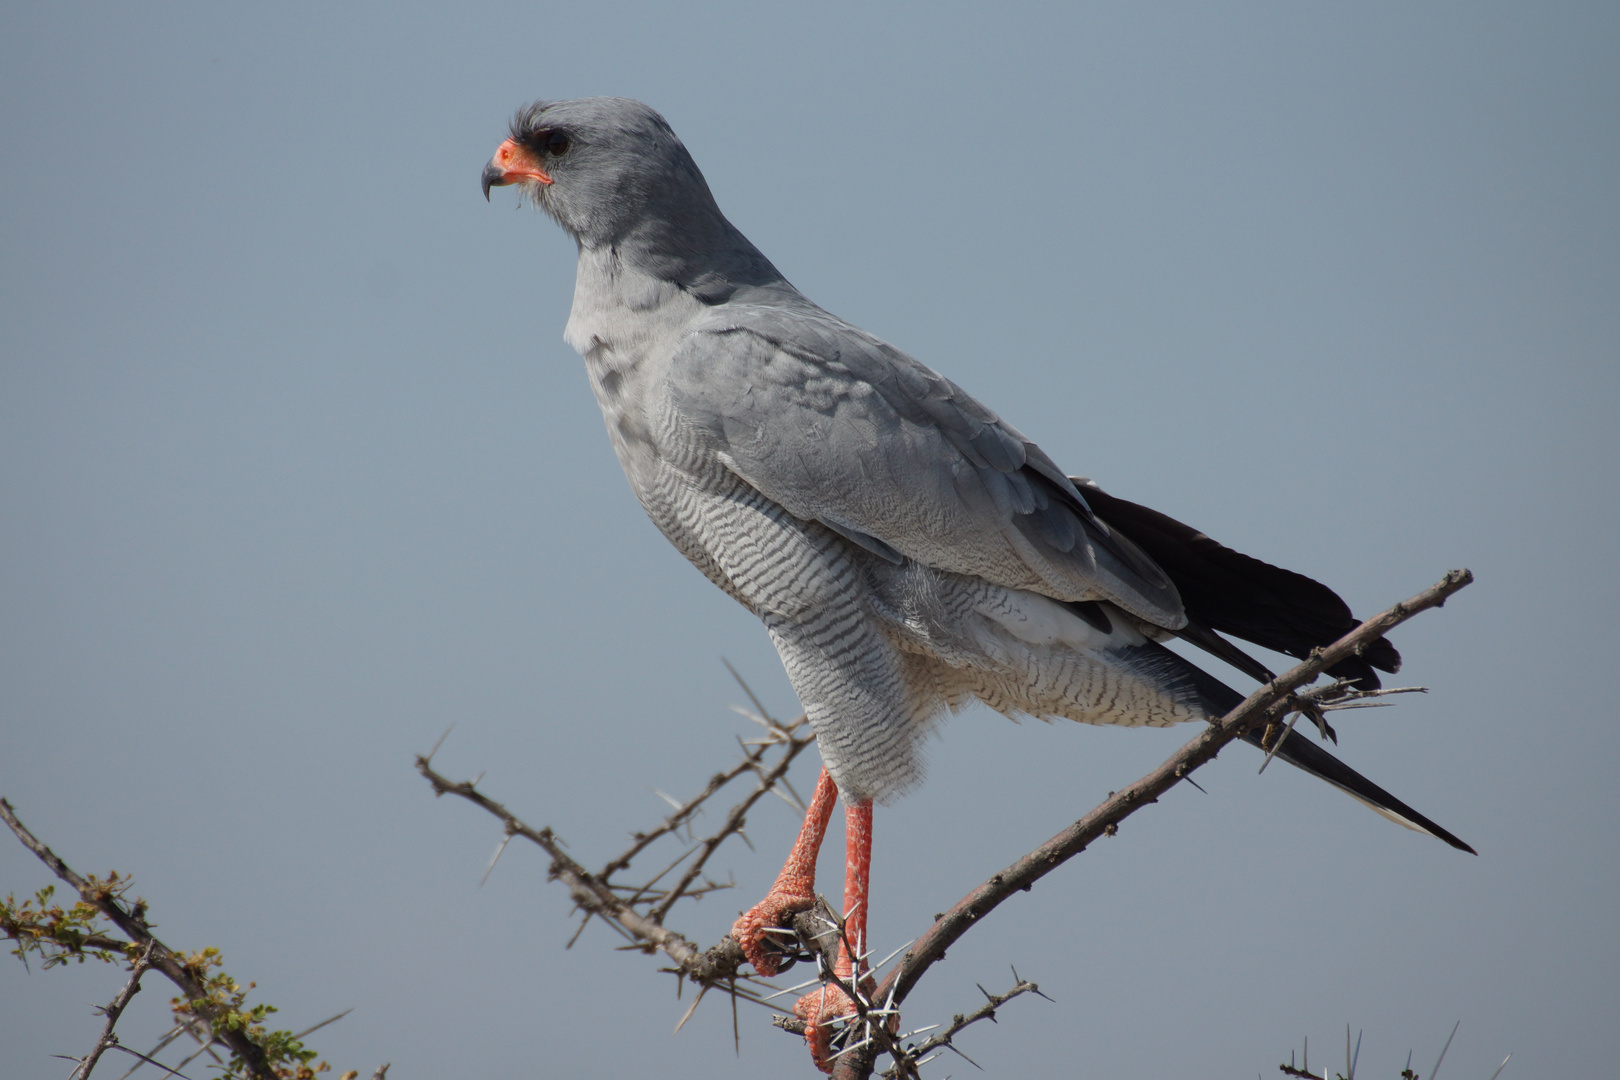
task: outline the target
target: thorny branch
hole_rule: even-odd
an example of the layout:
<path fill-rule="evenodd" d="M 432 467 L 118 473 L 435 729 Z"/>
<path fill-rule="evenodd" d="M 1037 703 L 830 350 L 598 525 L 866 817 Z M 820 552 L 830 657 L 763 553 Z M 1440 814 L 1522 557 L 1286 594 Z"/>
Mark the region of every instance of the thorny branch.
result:
<path fill-rule="evenodd" d="M 1242 704 L 1201 732 L 1151 773 L 1110 797 L 1068 828 L 971 891 L 918 938 L 870 994 L 839 982 L 854 1001 L 865 1039 L 838 1056 L 834 1076 L 843 1080 L 868 1080 L 878 1054 L 888 1053 L 895 1062 L 885 1077 L 915 1077 L 919 1066 L 945 1048 L 960 1054 L 950 1040 L 965 1027 L 981 1019 L 992 1019 L 1000 1004 L 1039 988 L 1021 979 L 1003 995 L 986 995 L 987 1003 L 919 1043 L 901 1046 L 902 1041 L 927 1029 L 895 1036 L 886 1022 L 944 952 L 1013 893 L 1025 890 L 1103 835 L 1113 836 L 1124 819 L 1151 803 L 1252 728 L 1272 734 L 1290 713 L 1300 713 L 1325 726 L 1320 714 L 1335 707 L 1367 707 L 1358 700 L 1369 695 L 1341 686 L 1301 690 L 1329 667 L 1361 650 L 1416 614 L 1437 606 L 1474 580 L 1470 571 L 1457 569 L 1430 588 L 1376 616 L 1251 694 Z M 719 985 L 736 997 L 762 1004 L 770 999 L 736 987 L 743 954 L 729 935 L 705 952 L 663 924 L 676 901 L 716 886 L 693 887 L 710 855 L 730 836 L 740 835 L 749 809 L 766 793 L 778 789 L 793 759 L 814 740 L 802 717 L 787 725 L 767 717 L 751 717 L 767 729 L 736 767 L 713 777 L 702 793 L 677 808 L 658 829 L 635 836 L 633 846 L 594 874 L 566 853 L 550 827 L 535 830 L 468 782 L 453 782 L 431 768 L 431 755 L 417 758 L 417 768 L 439 794 L 457 794 L 502 820 L 508 838 L 521 835 L 552 857 L 551 875 L 562 880 L 587 918 L 601 918 L 642 951 L 661 951 L 675 963 L 673 971 L 707 989 Z M 629 889 L 611 879 L 654 841 L 687 826 L 703 803 L 736 778 L 749 773 L 759 778 L 755 789 L 730 812 L 719 831 L 697 843 L 650 882 Z M 825 953 L 827 912 L 797 915 L 793 923 L 803 954 Z M 675 885 L 660 890 L 656 883 L 687 859 L 687 868 Z M 827 960 L 821 960 L 819 982 L 833 981 Z M 802 1023 L 779 1019 L 778 1026 L 802 1033 Z M 778 747 L 781 753 L 767 765 L 768 754 Z"/>
<path fill-rule="evenodd" d="M 171 949 L 152 934 L 140 903 L 128 908 L 109 888 L 97 887 L 67 866 L 64 861 L 33 835 L 17 818 L 10 803 L 0 798 L 0 816 L 22 843 L 63 881 L 74 888 L 82 899 L 98 909 L 132 941 L 141 946 L 150 964 L 173 982 L 189 1000 L 197 1013 L 211 1022 L 221 1017 L 205 988 L 188 969 L 186 958 Z M 217 1030 L 217 1038 L 226 1044 L 256 1080 L 277 1080 L 262 1048 L 241 1030 L 224 1027 Z"/>
<path fill-rule="evenodd" d="M 1032 993 L 1045 998 L 1036 983 L 1021 979 L 1014 969 L 1014 986 L 1001 994 L 993 994 L 978 986 L 986 1001 L 971 1013 L 954 1015 L 951 1024 L 920 1042 L 903 1046 L 904 1041 L 939 1026 L 931 1025 L 898 1035 L 889 1035 L 886 1029 L 873 1024 L 868 1033 L 885 1041 L 880 1050 L 891 1055 L 895 1063 L 882 1074 L 885 1080 L 906 1080 L 920 1075 L 917 1069 L 938 1057 L 940 1049 L 948 1049 L 977 1068 L 977 1063 L 953 1044 L 954 1037 L 968 1026 L 986 1019 L 996 1022 L 996 1012 L 1003 1003 L 1025 994 Z M 805 1021 L 795 1016 L 773 1017 L 773 1025 L 792 1034 L 803 1036 L 807 1026 Z M 882 1009 L 873 1008 L 873 1003 L 854 996 L 858 1006 L 865 1006 L 862 1019 L 869 1013 L 881 1019 L 898 1014 L 886 1003 Z M 834 978 L 829 981 L 836 981 L 848 994 L 850 985 Z"/>
<path fill-rule="evenodd" d="M 634 835 L 630 849 L 608 861 L 600 872 L 593 872 L 566 853 L 551 827 L 530 827 L 499 803 L 478 791 L 474 782 L 453 782 L 432 768 L 430 756 L 418 756 L 416 766 L 438 795 L 453 794 L 476 804 L 502 821 L 507 837 L 522 837 L 543 849 L 552 859 L 550 875 L 564 882 L 577 906 L 589 917 L 600 918 L 627 939 L 649 951 L 660 950 L 674 962 L 679 973 L 705 987 L 724 984 L 745 998 L 760 999 L 733 986 L 743 957 L 740 947 L 728 937 L 706 952 L 700 951 L 689 939 L 661 925 L 675 902 L 721 887 L 711 882 L 694 887 L 711 856 L 729 838 L 742 835 L 748 812 L 766 794 L 775 792 L 795 802 L 785 791 L 785 776 L 795 758 L 815 740 L 803 716 L 785 724 L 761 712 L 743 714 L 766 729 L 761 737 L 744 743 L 744 756 L 736 766 L 712 777 L 702 792 L 675 809 L 658 828 Z M 708 800 L 733 781 L 747 774 L 756 778 L 755 786 L 729 812 L 718 830 L 689 847 L 676 861 L 648 882 L 630 886 L 612 880 L 614 875 L 628 869 L 632 861 L 655 841 L 689 825 Z M 683 862 L 686 868 L 673 885 L 660 888 L 657 882 Z"/>
<path fill-rule="evenodd" d="M 986 1003 L 970 1013 L 953 1015 L 951 1024 L 942 1031 L 908 1049 L 914 1065 L 919 1066 L 931 1060 L 936 1050 L 945 1047 L 972 1063 L 952 1042 L 955 1035 L 968 1026 L 982 1020 L 988 1019 L 995 1023 L 995 1011 L 1007 1001 L 1027 993 L 1045 997 L 1034 982 L 1020 979 L 1014 969 L 1015 984 L 1007 991 L 998 995 L 991 994 L 981 986 L 977 987 L 986 998 Z M 900 1076 L 897 1066 L 885 1071 L 883 1075 L 887 1078 Z"/>
<path fill-rule="evenodd" d="M 115 1027 L 124 1010 L 140 987 L 140 980 L 151 965 L 152 943 L 144 945 L 141 955 L 134 962 L 129 979 L 114 1000 L 102 1010 L 107 1019 L 102 1033 L 93 1049 L 84 1057 L 76 1068 L 70 1080 L 87 1080 L 106 1049 L 118 1044 Z"/>

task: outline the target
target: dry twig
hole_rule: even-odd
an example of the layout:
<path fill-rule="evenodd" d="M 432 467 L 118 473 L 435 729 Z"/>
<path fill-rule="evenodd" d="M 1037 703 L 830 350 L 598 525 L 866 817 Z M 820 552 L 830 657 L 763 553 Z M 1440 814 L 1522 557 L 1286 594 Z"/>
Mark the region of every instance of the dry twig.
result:
<path fill-rule="evenodd" d="M 803 716 L 787 724 L 772 719 L 761 710 L 758 715 L 747 714 L 766 729 L 763 737 L 744 744 L 744 756 L 735 766 L 712 777 L 702 791 L 684 803 L 674 803 L 673 812 L 655 829 L 633 835 L 630 847 L 594 873 L 568 854 L 551 827 L 533 828 L 496 801 L 477 790 L 476 781 L 453 782 L 432 768 L 431 755 L 417 757 L 416 766 L 438 795 L 451 794 L 464 798 L 501 820 L 507 838 L 520 837 L 536 844 L 551 857 L 550 876 L 563 881 L 579 909 L 608 923 L 636 947 L 661 951 L 675 964 L 675 971 L 705 988 L 718 985 L 747 1000 L 762 1001 L 758 996 L 735 987 L 738 967 L 744 960 L 741 950 L 729 937 L 704 953 L 682 935 L 663 926 L 672 907 L 683 898 L 692 898 L 727 886 L 699 879 L 711 857 L 726 840 L 742 834 L 747 815 L 760 798 L 784 785 L 786 773 L 798 755 L 815 741 Z M 689 826 L 710 799 L 734 781 L 749 774 L 757 780 L 746 796 L 730 809 L 718 830 L 698 841 L 649 879 L 632 885 L 613 881 L 656 841 Z M 659 881 L 684 863 L 686 868 L 672 885 L 660 888 Z"/>
<path fill-rule="evenodd" d="M 130 977 L 120 992 L 110 1004 L 102 1009 L 106 1019 L 102 1033 L 93 1049 L 84 1057 L 72 1075 L 71 1080 L 87 1080 L 106 1049 L 118 1045 L 115 1029 L 116 1023 L 134 995 L 140 988 L 140 980 L 151 965 L 152 944 L 148 943 L 132 966 Z"/>

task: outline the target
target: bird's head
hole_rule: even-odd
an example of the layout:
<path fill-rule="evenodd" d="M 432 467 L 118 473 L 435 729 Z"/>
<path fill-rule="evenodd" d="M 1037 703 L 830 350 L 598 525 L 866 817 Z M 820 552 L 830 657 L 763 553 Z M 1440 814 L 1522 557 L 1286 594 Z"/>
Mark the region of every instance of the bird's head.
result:
<path fill-rule="evenodd" d="M 516 185 L 580 242 L 590 247 L 617 243 L 651 218 L 684 220 L 719 215 L 706 183 L 687 150 L 662 116 L 646 105 L 630 99 L 605 97 L 555 102 L 536 102 L 517 111 L 508 135 L 482 173 L 482 186 L 487 199 L 491 186 Z"/>

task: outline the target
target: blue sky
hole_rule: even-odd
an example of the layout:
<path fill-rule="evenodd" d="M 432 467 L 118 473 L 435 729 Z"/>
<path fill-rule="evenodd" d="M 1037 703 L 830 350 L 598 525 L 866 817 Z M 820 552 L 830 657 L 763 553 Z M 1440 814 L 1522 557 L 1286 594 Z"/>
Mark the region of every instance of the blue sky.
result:
<path fill-rule="evenodd" d="M 746 730 L 723 656 L 783 715 L 797 710 L 764 631 L 670 549 L 636 505 L 611 453 L 578 358 L 560 341 L 572 287 L 572 243 L 508 192 L 481 199 L 477 179 L 515 107 L 534 98 L 623 93 L 661 109 L 690 146 L 727 213 L 809 297 L 942 370 L 1037 441 L 1060 463 L 1262 558 L 1324 579 L 1368 613 L 1469 565 L 1479 583 L 1396 637 L 1423 698 L 1340 722 L 1342 756 L 1478 847 L 1477 860 L 1393 827 L 1324 786 L 1237 750 L 1075 862 L 953 949 L 907 1008 L 908 1023 L 946 1019 L 1019 969 L 1056 999 L 1019 1001 L 962 1045 L 991 1075 L 1268 1074 L 1305 1035 L 1324 1048 L 1363 1029 L 1363 1076 L 1426 1066 L 1458 1019 L 1447 1076 L 1565 1075 L 1602 1073 L 1620 990 L 1613 657 L 1620 316 L 1620 18 L 1609 5 L 849 5 L 7 6 L 0 26 L 0 795 L 80 871 L 132 871 L 171 945 L 216 945 L 294 1028 L 355 1007 L 314 1042 L 339 1069 L 393 1061 L 391 1076 L 808 1074 L 802 1049 L 747 1012 L 735 1055 L 729 1010 L 708 1002 L 678 1036 L 671 981 L 595 927 L 569 952 L 568 900 L 531 853 L 511 851 L 481 888 L 497 828 L 469 808 L 432 799 L 410 762 L 456 723 L 438 758 L 599 863 L 665 809 L 652 790 L 695 792 Z M 931 751 L 929 785 L 877 816 L 872 936 L 880 950 L 900 944 L 973 885 L 1154 765 L 1189 734 L 1011 723 L 979 710 L 953 719 Z M 54 1076 L 92 1041 L 120 976 L 90 968 L 30 974 L 0 964 L 0 1035 L 8 1077 Z M 739 886 L 692 909 L 679 929 L 709 943 L 768 886 L 798 822 L 775 803 L 716 868 Z M 20 847 L 0 842 L 0 891 L 33 892 L 48 876 Z M 161 1027 L 163 988 L 125 1020 L 132 1044 Z"/>

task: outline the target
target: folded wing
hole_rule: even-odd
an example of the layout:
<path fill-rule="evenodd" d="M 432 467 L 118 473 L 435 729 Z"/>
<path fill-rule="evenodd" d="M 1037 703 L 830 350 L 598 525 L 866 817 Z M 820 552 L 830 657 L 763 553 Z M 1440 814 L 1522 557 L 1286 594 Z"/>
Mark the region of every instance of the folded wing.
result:
<path fill-rule="evenodd" d="M 1185 622 L 1176 588 L 1152 560 L 1097 518 L 1073 484 L 1039 448 L 955 385 L 894 348 L 807 304 L 796 308 L 730 303 L 692 334 L 674 358 L 669 377 L 670 396 L 681 419 L 714 441 L 720 459 L 739 477 L 796 516 L 821 522 L 876 553 L 1070 601 L 1107 600 L 1153 624 L 1174 630 Z"/>
<path fill-rule="evenodd" d="M 1308 577 L 1247 556 L 1222 545 L 1200 531 L 1155 510 L 1112 496 L 1085 478 L 1072 478 L 1099 517 L 1133 542 L 1164 570 L 1181 595 L 1189 623 L 1233 636 L 1296 658 L 1305 658 L 1312 649 L 1332 643 L 1359 625 L 1348 606 L 1332 589 Z M 1376 689 L 1381 683 L 1374 669 L 1393 673 L 1400 669 L 1400 655 L 1387 640 L 1379 638 L 1359 657 L 1351 657 L 1327 670 L 1331 676 L 1349 680 L 1364 689 Z M 1270 675 L 1234 663 L 1262 681 Z"/>

